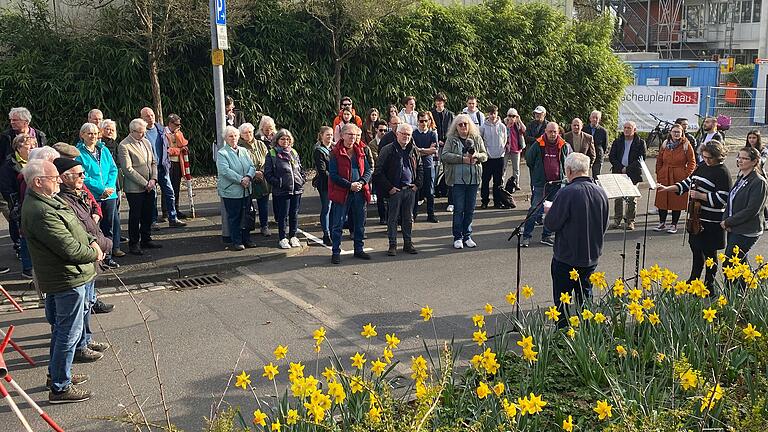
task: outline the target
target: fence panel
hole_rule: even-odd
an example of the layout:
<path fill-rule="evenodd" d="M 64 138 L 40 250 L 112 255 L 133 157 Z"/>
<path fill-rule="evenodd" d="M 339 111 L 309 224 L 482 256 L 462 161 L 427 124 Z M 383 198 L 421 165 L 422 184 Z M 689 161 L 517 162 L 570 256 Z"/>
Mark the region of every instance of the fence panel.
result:
<path fill-rule="evenodd" d="M 764 137 L 768 132 L 766 121 L 766 98 L 768 94 L 768 88 L 753 88 L 726 86 L 724 87 L 710 87 L 707 97 L 707 115 L 711 115 L 716 117 L 721 115 L 730 117 L 731 125 L 726 134 L 729 144 L 736 144 L 743 141 L 750 130 L 759 129 Z"/>

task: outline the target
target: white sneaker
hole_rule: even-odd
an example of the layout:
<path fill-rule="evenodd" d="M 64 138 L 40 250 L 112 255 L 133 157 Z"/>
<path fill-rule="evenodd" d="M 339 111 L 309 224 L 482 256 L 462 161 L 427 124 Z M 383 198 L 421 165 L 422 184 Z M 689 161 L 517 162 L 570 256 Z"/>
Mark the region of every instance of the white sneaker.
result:
<path fill-rule="evenodd" d="M 649 210 L 648 213 L 650 215 L 657 215 L 658 213 L 658 208 L 654 206 L 654 207 Z"/>
<path fill-rule="evenodd" d="M 477 245 L 473 240 L 472 238 L 468 238 L 464 243 L 468 248 L 473 248 L 477 247 Z"/>
<path fill-rule="evenodd" d="M 463 241 L 460 239 L 454 241 L 453 246 L 456 249 L 463 249 L 464 247 Z"/>
<path fill-rule="evenodd" d="M 454 210 L 454 206 L 452 205 L 448 205 L 446 209 L 446 211 L 452 213 Z"/>
<path fill-rule="evenodd" d="M 290 249 L 291 247 L 290 243 L 289 243 L 288 239 L 284 238 L 279 241 L 279 248 L 284 249 Z"/>
<path fill-rule="evenodd" d="M 294 236 L 290 238 L 290 247 L 301 247 L 301 243 L 298 238 Z"/>
<path fill-rule="evenodd" d="M 666 230 L 666 225 L 665 223 L 661 223 L 656 227 L 655 226 L 654 231 L 660 232 Z"/>
<path fill-rule="evenodd" d="M 672 234 L 678 233 L 677 232 L 677 225 L 673 224 L 674 225 L 669 225 L 671 226 L 667 229 L 667 233 Z"/>
<path fill-rule="evenodd" d="M 377 202 L 377 196 L 376 194 L 372 194 L 371 197 L 371 204 L 376 204 Z"/>

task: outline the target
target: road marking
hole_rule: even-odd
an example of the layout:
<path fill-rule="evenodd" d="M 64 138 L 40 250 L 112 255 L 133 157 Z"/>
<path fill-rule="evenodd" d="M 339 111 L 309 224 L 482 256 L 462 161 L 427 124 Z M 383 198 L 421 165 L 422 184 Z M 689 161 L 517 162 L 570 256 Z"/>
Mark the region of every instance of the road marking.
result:
<path fill-rule="evenodd" d="M 333 249 L 329 246 L 324 245 L 322 240 L 315 236 L 311 234 L 300 229 L 297 229 L 297 233 L 303 233 L 307 239 L 329 250 Z M 352 255 L 354 251 L 346 251 L 342 248 L 340 255 Z M 364 248 L 363 251 L 368 252 L 375 249 L 368 247 L 370 248 Z"/>

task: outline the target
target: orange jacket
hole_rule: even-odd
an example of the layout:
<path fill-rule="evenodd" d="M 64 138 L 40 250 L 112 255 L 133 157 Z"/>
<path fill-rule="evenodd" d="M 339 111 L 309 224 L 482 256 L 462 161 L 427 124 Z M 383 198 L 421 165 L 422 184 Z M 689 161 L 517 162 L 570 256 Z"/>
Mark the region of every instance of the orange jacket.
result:
<path fill-rule="evenodd" d="M 361 128 L 363 127 L 363 123 L 361 119 L 356 113 L 354 109 L 351 110 L 353 116 L 352 120 L 357 126 Z M 333 128 L 335 131 L 336 126 L 340 123 L 342 122 L 342 116 L 343 110 L 339 110 L 339 111 L 338 115 L 334 118 L 333 124 Z"/>

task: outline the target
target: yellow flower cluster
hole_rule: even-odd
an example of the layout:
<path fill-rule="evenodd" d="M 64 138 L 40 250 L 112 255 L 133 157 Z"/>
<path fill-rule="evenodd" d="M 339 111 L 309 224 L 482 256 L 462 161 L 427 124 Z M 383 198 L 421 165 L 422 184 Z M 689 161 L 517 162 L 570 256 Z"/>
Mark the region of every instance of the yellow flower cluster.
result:
<path fill-rule="evenodd" d="M 532 336 L 523 337 L 520 341 L 516 342 L 518 346 L 522 347 L 523 353 L 523 357 L 527 360 L 532 363 L 537 361 L 536 355 L 537 357 L 538 352 L 533 350 L 534 346 Z"/>

